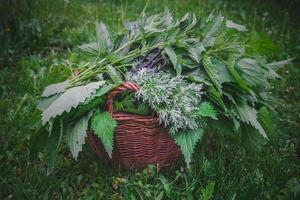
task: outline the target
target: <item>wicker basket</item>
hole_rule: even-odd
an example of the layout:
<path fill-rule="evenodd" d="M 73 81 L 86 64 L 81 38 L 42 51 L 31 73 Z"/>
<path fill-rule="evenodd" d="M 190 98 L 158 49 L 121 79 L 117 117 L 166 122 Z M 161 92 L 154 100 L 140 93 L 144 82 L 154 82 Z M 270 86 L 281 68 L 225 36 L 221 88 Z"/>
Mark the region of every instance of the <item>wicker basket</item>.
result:
<path fill-rule="evenodd" d="M 176 162 L 181 155 L 181 151 L 174 141 L 169 135 L 167 129 L 158 123 L 157 117 L 153 116 L 146 116 L 121 112 L 113 112 L 113 98 L 126 90 L 138 91 L 139 87 L 136 83 L 125 82 L 109 93 L 107 102 L 108 110 L 117 122 L 117 126 L 114 133 L 114 146 L 111 160 L 108 156 L 101 142 L 93 132 L 88 131 L 88 141 L 91 147 L 96 153 L 99 156 L 103 159 L 108 160 L 112 165 L 119 166 L 124 169 L 140 169 L 145 167 L 150 164 L 156 164 L 160 167 L 164 167 Z"/>

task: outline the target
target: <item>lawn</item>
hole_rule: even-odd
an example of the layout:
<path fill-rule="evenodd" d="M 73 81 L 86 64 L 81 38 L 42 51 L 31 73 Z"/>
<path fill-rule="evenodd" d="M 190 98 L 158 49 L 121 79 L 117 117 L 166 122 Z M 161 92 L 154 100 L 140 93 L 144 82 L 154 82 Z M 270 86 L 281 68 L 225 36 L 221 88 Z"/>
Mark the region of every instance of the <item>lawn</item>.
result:
<path fill-rule="evenodd" d="M 143 0 L 85 0 L 51 0 L 19 0 L 13 1 L 5 0 L 0 2 L 0 154 L 0 199 L 233 199 L 296 199 L 300 197 L 300 148 L 299 144 L 300 116 L 300 16 L 298 12 L 300 2 L 296 0 L 284 1 L 276 0 L 252 1 L 232 0 L 152 0 L 147 2 Z M 109 27 L 109 31 L 115 35 L 122 30 L 124 21 L 137 18 L 142 11 L 152 14 L 164 11 L 167 7 L 177 18 L 188 12 L 193 12 L 199 17 L 206 17 L 213 9 L 236 22 L 245 25 L 248 31 L 268 35 L 279 48 L 276 52 L 265 51 L 270 54 L 271 61 L 294 58 L 293 62 L 280 70 L 281 79 L 272 82 L 272 96 L 279 99 L 271 118 L 275 129 L 266 141 L 256 138 L 242 138 L 235 135 L 208 131 L 198 145 L 190 168 L 186 168 L 183 161 L 179 161 L 178 165 L 166 169 L 158 170 L 154 165 L 139 171 L 124 171 L 114 168 L 103 162 L 86 145 L 77 160 L 73 159 L 65 144 L 60 151 L 60 157 L 51 175 L 47 174 L 47 168 L 44 154 L 39 152 L 37 160 L 29 161 L 29 153 L 28 142 L 30 137 L 41 124 L 41 113 L 36 108 L 37 101 L 43 90 L 48 84 L 62 81 L 69 76 L 73 68 L 78 66 L 83 56 L 76 46 L 95 40 L 95 21 L 102 21 Z M 264 42 L 270 42 L 267 38 Z"/>

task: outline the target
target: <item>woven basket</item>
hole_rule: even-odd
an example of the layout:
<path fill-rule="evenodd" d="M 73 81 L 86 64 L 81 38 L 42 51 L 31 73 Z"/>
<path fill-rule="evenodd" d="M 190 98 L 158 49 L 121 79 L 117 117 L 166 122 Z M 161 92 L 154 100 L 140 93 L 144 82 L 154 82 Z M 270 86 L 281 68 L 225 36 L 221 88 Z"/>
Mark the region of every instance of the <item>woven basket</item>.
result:
<path fill-rule="evenodd" d="M 113 112 L 113 98 L 125 91 L 130 90 L 135 92 L 139 90 L 139 87 L 136 83 L 125 82 L 108 94 L 108 102 L 107 100 L 108 111 L 117 122 L 117 126 L 114 131 L 114 146 L 111 160 L 108 156 L 101 142 L 98 138 L 92 131 L 88 131 L 88 141 L 91 147 L 95 152 L 99 156 L 103 159 L 108 160 L 112 165 L 119 166 L 124 169 L 141 169 L 150 164 L 156 164 L 160 167 L 164 167 L 176 162 L 181 155 L 181 151 L 174 141 L 169 135 L 167 129 L 158 123 L 157 117 L 153 116 L 146 116 L 122 112 Z"/>

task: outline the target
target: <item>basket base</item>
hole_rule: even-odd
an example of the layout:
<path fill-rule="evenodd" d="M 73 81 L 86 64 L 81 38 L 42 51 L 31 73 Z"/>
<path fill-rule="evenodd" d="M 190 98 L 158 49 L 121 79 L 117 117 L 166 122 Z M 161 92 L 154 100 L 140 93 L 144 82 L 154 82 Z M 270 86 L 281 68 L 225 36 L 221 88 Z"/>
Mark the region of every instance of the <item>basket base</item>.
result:
<path fill-rule="evenodd" d="M 90 129 L 87 133 L 88 137 L 88 142 L 92 149 L 100 158 L 109 162 L 113 166 L 120 167 L 121 169 L 128 170 L 142 169 L 146 168 L 150 164 L 156 165 L 160 168 L 167 167 L 174 164 L 181 156 L 181 152 L 178 146 L 174 142 L 170 136 L 165 132 L 159 133 L 154 136 L 148 136 L 151 138 L 151 142 L 146 140 L 146 146 L 145 143 L 145 137 L 140 144 L 136 140 L 136 136 L 129 137 L 125 133 L 126 137 L 125 139 L 123 133 L 116 131 L 115 134 L 114 147 L 112 155 L 112 158 L 109 158 L 102 143 L 98 138 Z M 136 143 L 133 148 L 132 143 Z"/>

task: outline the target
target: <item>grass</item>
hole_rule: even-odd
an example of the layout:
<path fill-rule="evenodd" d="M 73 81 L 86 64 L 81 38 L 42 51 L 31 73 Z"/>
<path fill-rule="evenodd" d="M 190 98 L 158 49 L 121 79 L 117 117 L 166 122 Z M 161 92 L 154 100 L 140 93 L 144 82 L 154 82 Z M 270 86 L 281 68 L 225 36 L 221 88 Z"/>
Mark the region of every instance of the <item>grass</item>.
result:
<path fill-rule="evenodd" d="M 91 41 L 95 38 L 94 22 L 101 20 L 107 24 L 111 32 L 116 33 L 122 29 L 122 23 L 127 19 L 135 19 L 146 5 L 144 0 L 87 1 L 72 0 L 68 1 L 56 0 L 50 1 L 42 0 L 36 1 L 21 0 L 17 1 L 3 1 L 0 5 L 0 47 L 0 131 L 0 199 L 200 199 L 297 199 L 300 195 L 299 139 L 300 119 L 300 61 L 298 57 L 300 50 L 300 31 L 298 22 L 300 18 L 297 14 L 298 1 L 246 1 L 170 0 L 150 1 L 146 10 L 150 14 L 162 11 L 167 7 L 174 12 L 174 16 L 180 16 L 190 10 L 198 16 L 204 16 L 213 9 L 221 10 L 224 15 L 239 23 L 246 25 L 249 31 L 266 32 L 282 50 L 271 56 L 274 60 L 296 57 L 292 64 L 279 71 L 283 78 L 273 83 L 272 93 L 280 100 L 273 118 L 276 129 L 269 141 L 248 142 L 234 135 L 229 135 L 208 131 L 195 153 L 191 169 L 185 169 L 183 162 L 176 166 L 158 172 L 154 165 L 142 171 L 132 172 L 124 172 L 118 169 L 113 169 L 98 159 L 86 145 L 77 162 L 72 158 L 66 146 L 60 151 L 61 158 L 52 174 L 48 176 L 43 153 L 39 154 L 39 159 L 34 162 L 28 162 L 28 139 L 40 124 L 40 113 L 36 109 L 36 101 L 46 84 L 60 81 L 68 77 L 71 68 L 76 66 L 82 58 L 81 53 L 76 49 L 77 45 Z M 257 141 L 255 137 L 250 141 Z"/>

